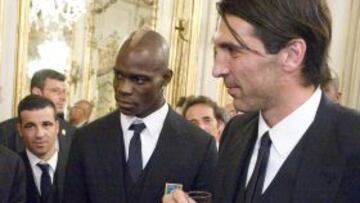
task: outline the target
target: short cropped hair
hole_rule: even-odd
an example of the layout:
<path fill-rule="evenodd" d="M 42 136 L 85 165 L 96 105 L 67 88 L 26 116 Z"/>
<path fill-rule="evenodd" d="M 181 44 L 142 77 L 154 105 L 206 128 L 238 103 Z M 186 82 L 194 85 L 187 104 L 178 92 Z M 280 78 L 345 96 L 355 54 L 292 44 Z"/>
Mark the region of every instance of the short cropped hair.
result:
<path fill-rule="evenodd" d="M 51 69 L 43 69 L 41 70 L 36 72 L 31 79 L 30 90 L 35 87 L 42 89 L 44 88 L 45 83 L 46 79 L 52 79 L 64 82 L 66 78 L 65 75 L 61 73 Z"/>
<path fill-rule="evenodd" d="M 20 101 L 20 102 L 18 106 L 18 122 L 21 123 L 21 112 L 28 110 L 28 111 L 44 109 L 44 108 L 48 107 L 52 108 L 54 112 L 54 117 L 56 121 L 57 119 L 56 112 L 56 108 L 53 102 L 47 98 L 42 96 L 36 95 L 29 95 Z"/>
<path fill-rule="evenodd" d="M 183 116 L 185 116 L 188 109 L 193 106 L 199 104 L 203 104 L 208 106 L 212 108 L 213 109 L 215 118 L 220 121 L 225 122 L 225 119 L 222 111 L 218 105 L 212 100 L 208 97 L 204 96 L 198 96 L 196 97 L 189 97 L 189 98 L 186 103 L 183 112 Z"/>

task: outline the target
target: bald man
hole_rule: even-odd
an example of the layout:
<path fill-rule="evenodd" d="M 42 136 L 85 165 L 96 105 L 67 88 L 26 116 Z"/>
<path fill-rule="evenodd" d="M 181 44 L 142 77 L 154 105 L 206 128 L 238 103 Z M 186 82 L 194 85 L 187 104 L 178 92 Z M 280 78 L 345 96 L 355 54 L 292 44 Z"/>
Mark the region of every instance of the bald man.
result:
<path fill-rule="evenodd" d="M 171 183 L 186 190 L 209 190 L 209 183 L 217 157 L 216 147 L 214 138 L 179 115 L 167 104 L 163 96 L 165 88 L 172 78 L 172 71 L 168 68 L 169 48 L 164 38 L 156 32 L 147 30 L 142 30 L 132 33 L 122 46 L 119 52 L 114 69 L 114 79 L 113 83 L 118 109 L 106 116 L 89 124 L 77 131 L 70 154 L 65 187 L 65 202 L 69 203 L 74 202 L 110 202 L 139 203 L 160 202 L 166 188 L 166 183 Z"/>
<path fill-rule="evenodd" d="M 79 100 L 72 106 L 69 112 L 69 119 L 68 117 L 69 123 L 70 123 L 78 128 L 83 126 L 87 124 L 88 123 L 92 112 L 93 106 L 94 105 L 90 102 L 86 100 Z"/>

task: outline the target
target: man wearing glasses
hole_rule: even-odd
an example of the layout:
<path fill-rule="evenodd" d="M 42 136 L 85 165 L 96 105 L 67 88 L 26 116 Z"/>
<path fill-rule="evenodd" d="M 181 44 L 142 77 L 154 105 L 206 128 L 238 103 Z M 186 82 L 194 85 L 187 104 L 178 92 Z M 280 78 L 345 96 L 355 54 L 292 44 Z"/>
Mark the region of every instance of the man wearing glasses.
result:
<path fill-rule="evenodd" d="M 34 95 L 44 96 L 49 99 L 55 104 L 57 116 L 59 117 L 60 126 L 59 135 L 64 136 L 71 136 L 75 130 L 75 128 L 64 120 L 64 105 L 65 107 L 67 97 L 66 92 L 65 76 L 57 71 L 49 69 L 42 69 L 34 74 L 31 80 L 30 87 L 30 93 Z M 21 152 L 24 150 L 24 146 L 22 140 L 17 132 L 16 127 L 17 118 L 12 118 L 1 123 L 0 124 L 0 143 L 6 146 L 16 152 Z"/>

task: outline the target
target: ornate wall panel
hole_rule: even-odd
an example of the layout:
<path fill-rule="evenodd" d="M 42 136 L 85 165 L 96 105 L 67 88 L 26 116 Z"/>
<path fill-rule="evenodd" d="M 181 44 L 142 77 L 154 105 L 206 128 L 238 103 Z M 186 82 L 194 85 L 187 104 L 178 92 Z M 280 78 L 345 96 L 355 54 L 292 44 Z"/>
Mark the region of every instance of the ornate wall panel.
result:
<path fill-rule="evenodd" d="M 174 5 L 171 40 L 170 67 L 173 71 L 173 79 L 167 89 L 167 101 L 171 104 L 175 104 L 179 97 L 191 95 L 195 93 L 196 72 L 198 64 L 197 58 L 198 54 L 198 40 L 200 29 L 201 4 L 204 1 L 190 0 L 186 1 L 180 0 L 176 0 Z"/>
<path fill-rule="evenodd" d="M 88 55 L 84 57 L 84 75 L 83 80 L 88 82 L 83 83 L 84 95 L 95 103 L 96 111 L 95 117 L 101 116 L 116 108 L 113 89 L 113 68 L 118 50 L 121 44 L 130 33 L 135 30 L 144 27 L 155 28 L 156 20 L 157 1 L 153 0 L 127 0 L 109 1 L 105 4 L 99 0 L 95 0 L 92 5 L 92 11 L 88 19 L 88 25 L 89 31 L 87 35 L 90 40 L 85 50 Z"/>
<path fill-rule="evenodd" d="M 29 93 L 28 83 L 29 83 L 26 75 L 27 59 L 28 51 L 27 53 L 28 48 L 29 30 L 30 26 L 29 25 L 29 14 L 30 0 L 19 0 L 18 3 L 18 18 L 17 23 L 18 27 L 17 28 L 17 48 L 15 53 L 17 57 L 15 66 L 16 68 L 15 92 L 14 96 L 13 109 L 13 114 L 16 115 L 17 108 L 17 104 L 18 104 L 22 97 Z"/>

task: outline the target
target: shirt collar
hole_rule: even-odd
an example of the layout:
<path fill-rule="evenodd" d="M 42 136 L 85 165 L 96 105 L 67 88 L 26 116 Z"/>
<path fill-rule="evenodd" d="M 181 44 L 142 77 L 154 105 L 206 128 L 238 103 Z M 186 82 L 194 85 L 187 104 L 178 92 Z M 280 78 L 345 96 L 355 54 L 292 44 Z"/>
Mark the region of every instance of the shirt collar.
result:
<path fill-rule="evenodd" d="M 275 149 L 281 157 L 287 157 L 305 133 L 315 118 L 316 113 L 320 103 L 321 97 L 321 92 L 320 88 L 317 88 L 311 97 L 304 103 L 296 109 L 290 114 L 274 126 L 271 129 L 266 123 L 260 111 L 259 120 L 258 135 L 260 138 L 268 130 L 273 145 Z"/>
<path fill-rule="evenodd" d="M 54 154 L 46 161 L 39 158 L 37 156 L 27 149 L 26 148 L 26 152 L 30 163 L 32 167 L 32 168 L 37 167 L 37 164 L 40 163 L 45 163 L 49 164 L 50 168 L 54 171 L 56 170 L 58 157 L 58 150 L 56 149 Z"/>
<path fill-rule="evenodd" d="M 120 116 L 121 124 L 123 132 L 126 132 L 129 128 L 132 123 L 136 120 L 141 120 L 149 131 L 151 135 L 155 135 L 157 133 L 155 132 L 160 132 L 163 125 L 163 123 L 166 117 L 169 110 L 169 106 L 165 103 L 163 106 L 149 115 L 143 118 L 139 118 L 135 116 L 131 116 L 123 114 L 120 111 Z"/>

